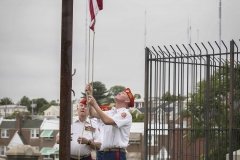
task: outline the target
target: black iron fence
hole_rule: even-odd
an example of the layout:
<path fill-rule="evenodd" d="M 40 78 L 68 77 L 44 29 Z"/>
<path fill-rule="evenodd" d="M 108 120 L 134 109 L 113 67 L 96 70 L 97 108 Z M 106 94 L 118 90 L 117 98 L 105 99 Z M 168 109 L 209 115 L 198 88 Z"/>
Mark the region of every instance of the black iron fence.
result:
<path fill-rule="evenodd" d="M 146 48 L 145 73 L 145 130 L 144 137 L 145 159 L 163 160 L 167 159 L 176 160 L 233 160 L 240 159 L 240 134 L 240 69 L 238 45 L 239 41 L 231 41 L 229 44 L 222 41 L 221 44 L 215 43 L 183 45 L 169 46 Z"/>

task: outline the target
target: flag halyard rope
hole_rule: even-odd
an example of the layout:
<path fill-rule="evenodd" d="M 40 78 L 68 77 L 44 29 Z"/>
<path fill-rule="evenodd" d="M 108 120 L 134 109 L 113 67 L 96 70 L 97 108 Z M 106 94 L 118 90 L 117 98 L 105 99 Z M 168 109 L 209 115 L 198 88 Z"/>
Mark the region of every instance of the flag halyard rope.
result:
<path fill-rule="evenodd" d="M 91 18 L 88 35 L 88 46 L 87 43 L 87 33 L 85 35 L 85 48 L 85 85 L 88 84 L 90 84 L 90 74 L 91 76 L 91 82 L 92 88 L 93 90 L 94 74 L 94 70 L 95 52 L 94 54 L 95 48 L 95 30 L 96 16 L 98 12 L 99 11 L 103 9 L 103 0 L 86 0 L 86 27 L 87 25 L 87 21 L 88 17 L 87 10 L 89 4 L 89 11 Z M 91 48 L 91 30 L 93 31 L 92 44 L 92 51 Z M 89 117 L 91 128 L 93 128 L 91 119 Z M 79 149 L 78 159 L 80 159 L 80 146 Z M 92 135 L 92 139 L 94 140 L 93 131 L 91 130 Z M 89 104 L 87 104 L 87 109 L 89 113 Z M 95 152 L 97 151 L 95 143 L 94 142 Z M 85 93 L 87 100 L 89 95 L 86 93 Z M 81 137 L 83 137 L 84 129 L 83 129 Z M 84 126 L 85 128 L 86 121 L 84 121 Z M 79 143 L 82 144 L 82 138 Z M 88 53 L 87 50 L 87 45 L 88 47 Z M 86 31 L 87 32 L 87 28 Z M 97 160 L 97 156 L 96 159 Z"/>

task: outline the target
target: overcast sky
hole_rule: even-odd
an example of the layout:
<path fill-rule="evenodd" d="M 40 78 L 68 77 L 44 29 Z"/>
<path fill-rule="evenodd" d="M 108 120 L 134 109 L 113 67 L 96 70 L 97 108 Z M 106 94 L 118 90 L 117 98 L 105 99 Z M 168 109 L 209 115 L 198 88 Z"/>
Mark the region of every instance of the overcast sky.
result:
<path fill-rule="evenodd" d="M 144 44 L 145 9 L 146 11 L 146 31 L 147 29 L 146 42 L 147 46 L 178 44 L 188 43 L 187 29 L 189 23 L 191 23 L 192 33 L 192 42 L 197 42 L 218 41 L 219 37 L 218 0 L 109 0 L 104 0 L 104 9 L 97 16 L 95 44 L 95 60 L 94 81 L 100 81 L 104 83 L 108 89 L 115 85 L 122 85 L 126 87 L 130 87 L 134 93 L 144 94 Z M 44 98 L 49 101 L 59 99 L 60 95 L 60 75 L 61 31 L 61 0 L 0 0 L 0 98 L 9 97 L 15 102 L 19 101 L 21 97 L 26 96 L 31 99 L 36 98 Z M 73 53 L 73 61 L 72 68 L 76 68 L 76 74 L 73 78 L 73 85 L 76 95 L 73 99 L 80 97 L 85 85 L 85 26 L 86 9 L 85 0 L 74 0 Z M 240 0 L 222 0 L 222 39 L 227 42 L 232 39 L 238 40 L 240 37 Z"/>

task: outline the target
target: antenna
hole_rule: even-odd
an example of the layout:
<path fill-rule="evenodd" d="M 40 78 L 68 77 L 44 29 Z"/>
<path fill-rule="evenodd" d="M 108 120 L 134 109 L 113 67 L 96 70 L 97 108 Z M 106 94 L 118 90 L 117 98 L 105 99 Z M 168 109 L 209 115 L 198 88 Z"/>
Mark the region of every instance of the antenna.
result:
<path fill-rule="evenodd" d="M 188 40 L 189 44 L 191 44 L 191 40 L 192 42 L 191 37 L 191 18 L 189 16 L 188 23 Z"/>
<path fill-rule="evenodd" d="M 220 51 L 221 49 L 221 35 L 222 29 L 221 25 L 222 11 L 222 4 L 221 0 L 219 0 L 219 41 Z"/>
<path fill-rule="evenodd" d="M 144 24 L 145 22 L 144 26 L 145 24 L 144 29 L 144 50 L 146 48 L 147 34 L 147 27 L 146 23 L 147 19 L 147 11 L 145 7 L 145 16 L 144 14 L 145 18 Z"/>

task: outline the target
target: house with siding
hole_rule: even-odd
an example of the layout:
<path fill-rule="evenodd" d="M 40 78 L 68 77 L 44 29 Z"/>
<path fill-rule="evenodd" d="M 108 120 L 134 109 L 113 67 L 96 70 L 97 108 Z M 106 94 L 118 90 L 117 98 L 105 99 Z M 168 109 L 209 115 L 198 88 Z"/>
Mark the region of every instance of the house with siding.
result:
<path fill-rule="evenodd" d="M 60 115 L 60 106 L 55 106 L 53 105 L 51 106 L 47 109 L 44 111 L 43 110 L 44 116 L 45 117 L 59 117 Z M 75 104 L 72 104 L 72 110 L 73 116 L 77 116 L 77 103 L 73 103 Z"/>
<path fill-rule="evenodd" d="M 34 119 L 25 119 L 20 116 L 17 117 L 17 118 L 13 120 L 9 120 L 3 119 L 0 125 L 0 134 L 1 132 L 0 139 L 0 156 L 2 156 L 6 155 L 6 151 L 10 149 L 10 148 L 20 144 L 29 145 L 33 147 L 37 150 L 39 150 L 40 142 L 40 127 L 43 121 L 44 120 Z"/>
<path fill-rule="evenodd" d="M 44 111 L 44 116 L 59 116 L 60 114 L 60 106 L 55 106 L 53 105 L 51 106 L 47 109 Z"/>
<path fill-rule="evenodd" d="M 40 152 L 42 156 L 42 159 L 45 160 L 45 159 L 47 160 L 51 159 L 58 160 L 59 158 L 59 146 L 60 145 L 56 144 L 56 135 L 58 134 L 59 130 L 59 119 L 46 119 L 46 117 L 43 121 L 42 125 L 40 127 L 40 132 L 41 130 L 40 137 Z"/>
<path fill-rule="evenodd" d="M 28 112 L 27 107 L 28 106 L 17 105 L 19 104 L 15 104 L 11 105 L 0 105 L 0 117 L 2 116 L 4 117 L 12 115 L 14 112 Z"/>

